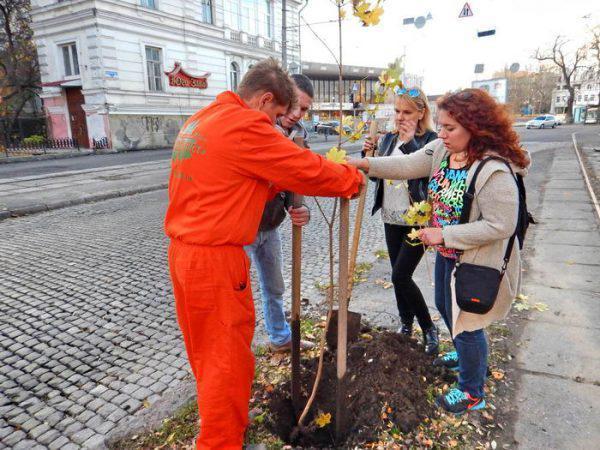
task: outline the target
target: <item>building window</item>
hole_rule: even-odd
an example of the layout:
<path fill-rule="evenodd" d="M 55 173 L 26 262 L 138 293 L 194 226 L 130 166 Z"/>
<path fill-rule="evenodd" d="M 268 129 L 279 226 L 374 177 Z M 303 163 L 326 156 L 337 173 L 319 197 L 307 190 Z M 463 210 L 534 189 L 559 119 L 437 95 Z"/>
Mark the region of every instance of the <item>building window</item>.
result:
<path fill-rule="evenodd" d="M 582 98 L 582 96 L 580 95 L 578 95 L 577 100 L 579 102 L 581 102 Z"/>
<path fill-rule="evenodd" d="M 141 6 L 152 9 L 157 9 L 156 6 L 156 1 L 154 0 L 141 0 Z"/>
<path fill-rule="evenodd" d="M 76 44 L 73 42 L 61 46 L 64 69 L 65 76 L 75 76 L 80 74 L 77 52 Z"/>
<path fill-rule="evenodd" d="M 201 9 L 202 19 L 201 17 L 202 22 L 210 24 L 213 24 L 212 4 L 212 0 L 201 0 Z"/>
<path fill-rule="evenodd" d="M 159 48 L 146 46 L 145 50 L 146 54 L 147 73 L 148 81 L 148 87 L 150 91 L 163 91 L 162 80 L 162 50 Z"/>
<path fill-rule="evenodd" d="M 559 96 L 557 96 L 556 99 L 557 102 L 560 102 L 561 97 Z"/>
<path fill-rule="evenodd" d="M 272 38 L 273 22 L 272 24 L 273 19 L 272 8 L 272 2 L 269 0 L 265 0 L 264 3 L 265 12 L 264 10 L 265 24 L 265 36 L 269 38 Z"/>
<path fill-rule="evenodd" d="M 232 62 L 230 66 L 230 86 L 232 91 L 237 91 L 240 75 L 240 71 L 239 66 L 236 62 Z"/>

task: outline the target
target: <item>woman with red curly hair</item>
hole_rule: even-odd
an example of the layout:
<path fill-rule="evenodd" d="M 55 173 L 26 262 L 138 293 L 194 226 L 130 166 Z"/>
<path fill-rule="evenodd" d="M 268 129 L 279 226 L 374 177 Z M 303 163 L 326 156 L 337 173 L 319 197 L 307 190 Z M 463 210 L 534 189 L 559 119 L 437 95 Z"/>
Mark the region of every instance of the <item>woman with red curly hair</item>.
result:
<path fill-rule="evenodd" d="M 434 364 L 458 371 L 458 385 L 439 397 L 435 402 L 447 411 L 457 414 L 485 407 L 484 386 L 487 370 L 488 347 L 484 329 L 487 325 L 506 316 L 519 289 L 521 269 L 518 243 L 513 241 L 512 254 L 493 307 L 487 314 L 475 314 L 460 309 L 455 298 L 453 274 L 458 256 L 461 262 L 501 269 L 505 253 L 517 225 L 519 202 L 518 188 L 511 170 L 502 160 L 489 160 L 482 166 L 476 180 L 474 197 L 467 223 L 459 223 L 463 206 L 463 197 L 481 161 L 490 156 L 499 157 L 508 163 L 515 173 L 525 175 L 530 162 L 528 154 L 520 145 L 509 114 L 485 90 L 467 89 L 456 93 L 446 95 L 438 101 L 439 138 L 417 152 L 397 157 L 350 159 L 349 163 L 365 171 L 372 177 L 387 179 L 412 179 L 429 176 L 428 195 L 432 208 L 431 227 L 419 230 L 419 237 L 426 245 L 435 246 L 437 252 L 435 270 L 435 302 L 452 336 L 455 350 L 435 359 Z"/>

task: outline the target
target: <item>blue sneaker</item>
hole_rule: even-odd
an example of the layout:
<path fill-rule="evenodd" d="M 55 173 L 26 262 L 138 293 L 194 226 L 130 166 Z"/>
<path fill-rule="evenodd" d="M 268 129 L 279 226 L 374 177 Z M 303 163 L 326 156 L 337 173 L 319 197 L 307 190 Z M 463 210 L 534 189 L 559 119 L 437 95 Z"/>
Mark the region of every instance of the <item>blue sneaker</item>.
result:
<path fill-rule="evenodd" d="M 485 407 L 486 403 L 483 397 L 479 398 L 473 397 L 468 393 L 456 388 L 453 388 L 445 394 L 438 397 L 435 401 L 436 405 L 453 414 L 460 415 L 468 411 L 472 411 L 481 409 Z"/>
<path fill-rule="evenodd" d="M 433 365 L 439 367 L 445 367 L 451 370 L 458 371 L 459 367 L 458 355 L 456 351 L 451 351 L 453 352 L 448 352 L 441 356 L 437 358 L 433 361 Z"/>

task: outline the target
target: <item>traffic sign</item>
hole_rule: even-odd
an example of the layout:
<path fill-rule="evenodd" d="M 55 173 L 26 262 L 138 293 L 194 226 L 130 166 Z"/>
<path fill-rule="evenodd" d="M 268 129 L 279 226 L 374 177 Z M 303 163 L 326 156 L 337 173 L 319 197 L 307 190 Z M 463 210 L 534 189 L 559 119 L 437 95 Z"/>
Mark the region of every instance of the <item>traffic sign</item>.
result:
<path fill-rule="evenodd" d="M 468 2 L 463 6 L 463 7 L 459 15 L 459 18 L 469 17 L 473 16 L 473 12 Z"/>

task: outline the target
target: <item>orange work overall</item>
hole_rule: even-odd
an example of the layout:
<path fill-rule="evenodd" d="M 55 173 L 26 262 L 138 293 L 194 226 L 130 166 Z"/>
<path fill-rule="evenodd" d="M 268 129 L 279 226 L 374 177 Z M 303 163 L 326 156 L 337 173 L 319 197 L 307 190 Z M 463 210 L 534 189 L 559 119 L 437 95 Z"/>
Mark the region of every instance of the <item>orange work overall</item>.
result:
<path fill-rule="evenodd" d="M 201 425 L 197 445 L 201 449 L 241 449 L 248 418 L 248 405 L 253 375 L 253 356 L 250 348 L 254 326 L 254 310 L 248 272 L 248 262 L 243 246 L 254 242 L 266 201 L 280 189 L 310 195 L 349 197 L 357 193 L 362 177 L 354 167 L 333 163 L 306 149 L 301 149 L 278 132 L 264 112 L 250 109 L 236 93 L 226 92 L 217 96 L 216 101 L 196 113 L 184 124 L 174 146 L 169 187 L 169 203 L 165 220 L 166 233 L 171 239 L 169 262 L 178 318 L 189 360 L 197 382 L 198 402 Z"/>
<path fill-rule="evenodd" d="M 244 432 L 248 422 L 248 406 L 254 369 L 254 358 L 251 349 L 255 317 L 248 270 L 248 259 L 242 247 L 234 246 L 196 246 L 173 240 L 169 248 L 169 263 L 175 298 L 178 321 L 182 332 L 189 361 L 197 383 L 198 405 L 201 424 L 197 444 L 198 449 L 241 449 L 243 442 Z"/>

